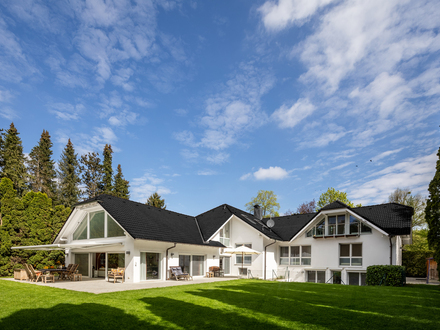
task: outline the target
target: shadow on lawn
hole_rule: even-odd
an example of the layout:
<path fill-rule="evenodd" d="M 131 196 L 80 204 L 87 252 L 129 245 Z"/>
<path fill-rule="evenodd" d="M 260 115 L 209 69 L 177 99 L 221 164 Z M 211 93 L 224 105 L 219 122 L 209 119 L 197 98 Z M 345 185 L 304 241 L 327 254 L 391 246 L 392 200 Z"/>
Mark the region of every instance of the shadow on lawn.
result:
<path fill-rule="evenodd" d="M 153 324 L 140 320 L 136 317 L 128 314 L 120 309 L 99 304 L 88 303 L 78 305 L 70 304 L 59 304 L 55 306 L 47 308 L 41 308 L 23 309 L 7 317 L 0 320 L 0 329 L 5 330 L 14 329 L 70 329 L 74 330 L 83 329 L 139 329 L 147 327 L 153 327 Z M 164 329 L 163 327 L 154 325 L 154 329 Z"/>
<path fill-rule="evenodd" d="M 315 284 L 309 287 L 312 294 L 308 294 L 306 290 L 295 290 L 289 284 L 263 283 L 249 283 L 240 285 L 223 286 L 217 289 L 202 289 L 186 292 L 196 296 L 210 299 L 243 309 L 247 309 L 250 313 L 255 312 L 266 314 L 268 318 L 274 317 L 290 322 L 298 322 L 305 326 L 321 326 L 331 329 L 371 329 L 375 328 L 390 329 L 440 329 L 440 318 L 433 314 L 432 304 L 418 307 L 412 305 L 411 299 L 403 300 L 398 298 L 391 302 L 386 293 L 378 297 L 371 294 L 371 290 L 343 290 L 335 290 L 333 285 Z M 317 291 L 322 293 L 316 296 Z"/>
<path fill-rule="evenodd" d="M 224 308 L 215 307 L 211 305 L 210 307 L 197 305 L 192 303 L 170 298 L 162 297 L 154 297 L 152 298 L 143 298 L 140 300 L 148 304 L 147 310 L 153 313 L 157 316 L 177 326 L 187 329 L 272 329 L 276 330 L 289 328 L 269 321 L 271 320 L 252 317 L 252 314 L 246 315 L 246 311 L 234 310 L 232 307 L 229 311 Z"/>

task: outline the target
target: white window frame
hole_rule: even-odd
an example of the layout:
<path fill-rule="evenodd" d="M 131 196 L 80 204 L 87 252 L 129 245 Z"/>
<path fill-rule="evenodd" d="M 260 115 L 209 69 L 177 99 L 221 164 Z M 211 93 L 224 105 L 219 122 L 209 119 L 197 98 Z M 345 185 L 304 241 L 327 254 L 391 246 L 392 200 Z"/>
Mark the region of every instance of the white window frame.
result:
<path fill-rule="evenodd" d="M 318 274 L 316 273 L 320 272 L 323 272 L 324 274 L 324 282 L 322 283 L 326 283 L 326 270 L 321 270 L 323 269 L 319 270 L 320 269 L 316 270 L 306 270 L 307 278 L 306 277 L 306 282 L 311 283 L 319 283 L 318 280 Z M 310 282 L 309 279 L 309 272 L 314 272 L 315 274 L 315 280 L 314 282 Z"/>
<path fill-rule="evenodd" d="M 346 236 L 372 234 L 372 228 L 352 215 L 347 213 L 341 214 L 335 214 L 327 214 L 323 215 L 323 217 L 316 221 L 314 226 L 307 231 L 306 230 L 305 236 L 306 238 L 321 237 L 342 237 Z M 353 217 L 356 220 L 358 225 L 358 233 L 350 233 L 350 222 Z M 336 218 L 335 229 L 335 233 L 333 234 L 330 233 L 329 217 L 333 217 L 334 215 Z M 340 216 L 344 216 L 344 234 L 339 234 L 338 219 Z M 323 222 L 324 229 L 322 235 L 317 235 L 317 226 Z M 363 232 L 362 229 L 363 226 L 370 228 L 370 231 Z"/>
<path fill-rule="evenodd" d="M 75 229 L 72 233 L 72 240 L 79 241 L 92 239 L 90 237 L 90 215 L 91 213 L 104 212 L 104 237 L 93 238 L 96 239 L 108 238 L 108 223 L 109 219 L 115 222 L 125 233 L 125 230 L 104 210 L 97 210 L 95 211 L 91 211 L 87 212 L 87 214 Z M 87 222 L 86 226 L 87 236 L 85 239 L 77 240 L 79 239 L 73 239 L 74 235 L 74 234 L 79 227 L 83 222 L 83 220 Z M 121 235 L 123 236 L 115 236 L 110 238 L 122 237 L 125 237 L 125 235 Z"/>
<path fill-rule="evenodd" d="M 219 235 L 220 239 L 220 243 L 228 247 L 231 247 L 231 228 L 230 221 L 228 221 L 220 230 Z M 225 235 L 224 234 L 226 233 L 225 229 L 227 225 L 228 227 L 228 237 Z"/>
<path fill-rule="evenodd" d="M 363 261 L 363 244 L 361 243 L 343 243 L 339 244 L 339 266 L 344 267 L 362 267 Z M 354 245 L 361 245 L 361 256 L 353 256 L 352 246 Z M 341 256 L 341 246 L 344 245 L 349 245 L 349 256 Z M 346 265 L 341 263 L 341 260 L 342 258 L 351 260 L 350 261 L 350 265 Z M 361 264 L 359 265 L 353 265 L 353 259 L 361 259 Z"/>
<path fill-rule="evenodd" d="M 282 266 L 310 266 L 311 264 L 312 256 L 311 258 L 312 252 L 312 246 L 310 245 L 292 245 L 294 246 L 280 246 L 279 254 L 280 252 L 279 261 L 279 265 Z M 310 247 L 310 257 L 303 257 L 303 247 Z M 287 247 L 289 252 L 288 257 L 281 257 L 281 248 L 285 248 Z M 292 249 L 296 247 L 299 247 L 299 257 L 293 257 L 292 254 Z M 292 258 L 299 259 L 299 264 L 295 264 L 292 262 Z M 282 258 L 283 259 L 287 259 L 288 258 L 289 262 L 287 264 L 285 263 L 281 263 Z M 304 260 L 310 260 L 310 264 L 304 264 Z"/>
<path fill-rule="evenodd" d="M 242 254 L 236 254 L 235 257 L 235 265 L 239 265 L 250 266 L 252 265 L 252 255 L 248 254 L 247 255 L 245 254 L 243 255 L 244 259 L 242 263 L 242 260 L 241 262 Z M 235 248 L 237 248 L 241 246 L 245 246 L 251 248 L 252 250 L 252 243 L 236 243 L 235 246 Z M 240 261 L 238 261 L 238 258 L 240 258 Z M 248 261 L 248 262 L 246 261 L 247 259 Z M 250 258 L 250 263 L 249 261 Z"/>
<path fill-rule="evenodd" d="M 366 272 L 359 272 L 353 271 L 355 272 L 347 272 L 347 284 L 350 285 L 351 285 L 350 282 L 350 274 L 358 274 L 359 278 L 358 277 L 359 282 L 358 282 L 360 287 L 361 285 L 362 287 L 362 275 L 363 273 L 366 277 Z M 366 286 L 366 283 L 365 284 Z"/>

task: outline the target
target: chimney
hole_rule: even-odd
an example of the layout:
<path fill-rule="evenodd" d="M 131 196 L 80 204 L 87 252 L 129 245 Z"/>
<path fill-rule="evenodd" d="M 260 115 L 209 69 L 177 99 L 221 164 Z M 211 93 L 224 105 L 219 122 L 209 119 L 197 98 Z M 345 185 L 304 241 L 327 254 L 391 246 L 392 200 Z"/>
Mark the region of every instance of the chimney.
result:
<path fill-rule="evenodd" d="M 254 205 L 254 215 L 257 219 L 262 220 L 263 216 L 262 215 L 262 210 L 258 204 L 256 205 Z"/>

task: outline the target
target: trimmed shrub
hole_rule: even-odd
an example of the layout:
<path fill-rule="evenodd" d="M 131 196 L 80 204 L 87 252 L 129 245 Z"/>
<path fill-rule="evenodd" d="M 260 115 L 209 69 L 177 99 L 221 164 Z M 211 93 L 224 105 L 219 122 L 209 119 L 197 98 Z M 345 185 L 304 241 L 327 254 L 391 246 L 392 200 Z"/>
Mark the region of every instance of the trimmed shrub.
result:
<path fill-rule="evenodd" d="M 366 284 L 374 286 L 374 285 L 395 286 L 403 286 L 406 282 L 405 267 L 401 266 L 391 265 L 376 265 L 367 267 Z"/>

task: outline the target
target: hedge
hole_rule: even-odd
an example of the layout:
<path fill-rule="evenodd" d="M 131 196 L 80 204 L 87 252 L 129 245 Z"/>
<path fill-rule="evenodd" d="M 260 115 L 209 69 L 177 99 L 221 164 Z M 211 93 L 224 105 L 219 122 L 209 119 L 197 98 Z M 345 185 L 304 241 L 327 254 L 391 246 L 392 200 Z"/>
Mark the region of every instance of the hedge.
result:
<path fill-rule="evenodd" d="M 375 265 L 367 267 L 367 272 L 366 279 L 367 285 L 372 285 L 372 286 L 376 285 L 393 286 L 403 286 L 406 282 L 405 267 L 401 266 L 389 265 Z"/>
<path fill-rule="evenodd" d="M 433 256 L 433 251 L 405 251 L 405 249 L 402 253 L 402 263 L 404 267 L 405 265 L 407 276 L 420 277 L 426 277 L 426 271 L 427 267 L 426 263 L 426 259 Z"/>

